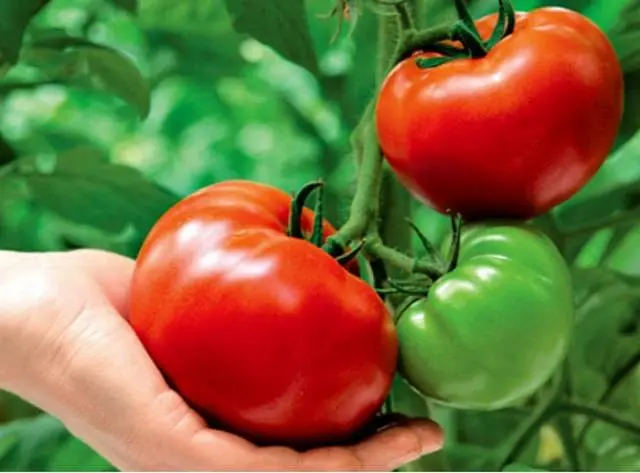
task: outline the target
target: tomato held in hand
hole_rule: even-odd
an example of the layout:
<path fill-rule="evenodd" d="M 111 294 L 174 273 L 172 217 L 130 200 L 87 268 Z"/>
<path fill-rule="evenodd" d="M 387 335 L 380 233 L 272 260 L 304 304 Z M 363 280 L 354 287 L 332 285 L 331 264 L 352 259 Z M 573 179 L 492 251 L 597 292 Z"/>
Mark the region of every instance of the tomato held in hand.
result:
<path fill-rule="evenodd" d="M 212 185 L 180 202 L 159 220 L 146 240 L 138 258 L 132 286 L 130 322 L 155 362 L 171 383 L 204 417 L 258 442 L 297 445 L 322 444 L 347 438 L 372 418 L 387 395 L 395 368 L 397 349 L 395 330 L 388 310 L 372 288 L 345 269 L 327 253 L 305 240 L 289 237 L 286 232 L 292 198 L 278 189 L 252 182 L 236 181 Z M 302 231 L 311 233 L 314 216 L 307 208 L 302 214 Z M 335 231 L 324 222 L 324 239 Z"/>
<path fill-rule="evenodd" d="M 570 274 L 559 253 L 547 237 L 530 227 L 496 224 L 469 227 L 463 231 L 458 267 L 440 279 L 430 288 L 428 298 L 413 302 L 400 314 L 397 326 L 400 345 L 399 370 L 413 386 L 428 397 L 459 408 L 484 409 L 499 409 L 513 404 L 532 393 L 548 380 L 566 354 L 571 337 L 574 315 Z"/>
<path fill-rule="evenodd" d="M 442 212 L 449 210 L 461 213 L 467 220 L 482 218 L 529 218 L 543 213 L 574 195 L 599 169 L 613 145 L 621 119 L 623 103 L 623 84 L 621 68 L 613 48 L 604 33 L 583 15 L 560 8 L 544 8 L 528 13 L 518 13 L 515 31 L 492 48 L 485 57 L 456 59 L 436 67 L 421 69 L 415 59 L 434 57 L 433 53 L 417 55 L 402 62 L 390 73 L 382 87 L 377 106 L 377 127 L 381 146 L 391 167 L 415 196 Z M 476 22 L 480 35 L 487 40 L 498 20 L 493 14 Z"/>

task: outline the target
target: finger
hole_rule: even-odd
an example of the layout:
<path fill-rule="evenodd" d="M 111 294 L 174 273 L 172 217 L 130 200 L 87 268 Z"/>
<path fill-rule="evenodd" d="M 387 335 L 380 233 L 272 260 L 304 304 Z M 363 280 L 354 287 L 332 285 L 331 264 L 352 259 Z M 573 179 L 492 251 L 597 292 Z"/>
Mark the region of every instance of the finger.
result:
<path fill-rule="evenodd" d="M 337 447 L 314 450 L 303 454 L 300 460 L 302 470 L 377 471 L 392 471 L 426 454 L 434 452 L 442 448 L 443 442 L 443 435 L 439 426 L 431 421 L 423 420 L 413 420 L 399 426 L 391 428 L 380 433 L 357 445 L 350 447 Z"/>
<path fill-rule="evenodd" d="M 125 316 L 128 311 L 128 302 L 130 282 L 133 273 L 134 265 L 134 261 L 129 258 L 113 253 L 97 250 L 84 249 L 69 252 L 64 256 L 67 258 L 72 258 L 73 264 L 77 267 L 81 269 L 93 279 L 101 288 L 104 293 L 117 310 Z"/>

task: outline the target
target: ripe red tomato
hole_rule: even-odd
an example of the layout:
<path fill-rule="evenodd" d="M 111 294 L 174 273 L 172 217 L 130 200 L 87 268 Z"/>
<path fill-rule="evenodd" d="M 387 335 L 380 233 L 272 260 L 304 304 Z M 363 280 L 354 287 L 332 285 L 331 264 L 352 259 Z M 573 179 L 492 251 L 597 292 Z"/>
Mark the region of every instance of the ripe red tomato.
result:
<path fill-rule="evenodd" d="M 543 213 L 574 195 L 599 169 L 613 145 L 621 119 L 623 103 L 623 82 L 620 64 L 608 39 L 596 25 L 580 14 L 560 8 L 543 8 L 517 15 L 515 32 L 498 43 L 484 58 L 458 59 L 430 69 L 421 69 L 416 65 L 416 56 L 403 61 L 390 73 L 382 87 L 377 106 L 377 127 L 381 146 L 390 165 L 415 196 L 442 212 L 449 210 L 460 213 L 468 219 L 493 217 L 529 218 Z M 497 21 L 497 15 L 478 20 L 477 25 L 482 37 L 488 39 Z"/>
<path fill-rule="evenodd" d="M 286 235 L 291 197 L 278 189 L 252 182 L 234 181 L 213 185 L 189 196 L 167 212 L 152 229 L 138 257 L 132 286 L 130 322 L 160 370 L 185 399 L 207 418 L 258 442 L 301 445 L 330 443 L 347 438 L 373 418 L 388 393 L 396 365 L 397 340 L 390 313 L 372 288 L 348 271 L 323 250 L 302 239 Z M 301 219 L 303 231 L 311 233 L 314 214 L 306 208 Z M 335 232 L 325 221 L 324 238 Z"/>

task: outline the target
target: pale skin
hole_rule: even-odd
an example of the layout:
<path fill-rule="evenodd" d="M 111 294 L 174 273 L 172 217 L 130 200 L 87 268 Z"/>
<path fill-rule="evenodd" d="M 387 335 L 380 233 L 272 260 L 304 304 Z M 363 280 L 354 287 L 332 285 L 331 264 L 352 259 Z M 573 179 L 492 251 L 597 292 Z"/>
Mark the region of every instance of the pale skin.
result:
<path fill-rule="evenodd" d="M 121 470 L 192 470 L 363 471 L 390 471 L 423 455 L 441 449 L 442 434 L 438 426 L 428 420 L 412 420 L 384 431 L 354 446 L 322 448 L 301 453 L 285 447 L 258 447 L 235 435 L 212 429 L 168 386 L 126 321 L 128 302 L 128 288 L 134 264 L 130 259 L 101 251 L 82 250 L 66 253 L 28 253 L 0 252 L 0 388 L 13 392 L 62 420 L 70 430 Z"/>

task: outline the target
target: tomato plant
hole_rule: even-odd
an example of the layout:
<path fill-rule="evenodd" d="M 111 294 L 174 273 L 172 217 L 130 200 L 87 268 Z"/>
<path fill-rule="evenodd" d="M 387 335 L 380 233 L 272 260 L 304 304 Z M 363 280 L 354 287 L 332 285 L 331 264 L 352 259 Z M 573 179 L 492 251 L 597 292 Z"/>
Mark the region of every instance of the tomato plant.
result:
<path fill-rule="evenodd" d="M 461 252 L 457 267 L 434 283 L 427 297 L 412 302 L 399 314 L 398 333 L 400 344 L 400 371 L 415 388 L 431 398 L 460 408 L 483 409 L 504 408 L 530 395 L 548 380 L 566 354 L 569 345 L 574 316 L 570 274 L 555 246 L 536 229 L 524 225 L 484 224 L 467 227 L 461 238 Z"/>
<path fill-rule="evenodd" d="M 542 8 L 528 13 L 519 13 L 515 19 L 515 30 L 486 52 L 480 51 L 477 57 L 461 57 L 437 66 L 422 68 L 419 59 L 440 56 L 435 53 L 419 53 L 402 61 L 388 76 L 381 89 L 377 106 L 377 127 L 381 145 L 389 163 L 406 186 L 419 198 L 441 212 L 449 210 L 459 212 L 468 219 L 489 218 L 529 218 L 542 214 L 574 195 L 599 169 L 613 145 L 622 116 L 623 86 L 621 67 L 608 38 L 593 22 L 578 13 L 558 8 Z M 476 26 L 481 37 L 488 40 L 498 21 L 497 14 L 478 20 Z"/>
<path fill-rule="evenodd" d="M 139 258 L 132 320 L 143 342 L 172 385 L 214 428 L 238 433 L 260 443 L 311 444 L 360 440 L 382 424 L 384 414 L 361 430 L 383 400 L 396 356 L 401 362 L 382 411 L 436 420 L 446 433 L 444 450 L 405 467 L 402 471 L 639 471 L 640 465 L 638 390 L 640 348 L 640 53 L 638 0 L 275 0 L 267 2 L 227 0 L 28 0 L 0 2 L 0 248 L 21 251 L 61 251 L 83 247 L 100 248 Z M 0 392 L 0 471 L 106 471 L 110 452 L 92 450 L 58 421 L 9 393 Z M 294 220 L 291 199 L 263 182 L 287 191 L 320 177 L 326 181 L 322 212 L 303 211 Z M 461 257 L 444 258 L 438 251 L 447 233 L 447 211 L 464 213 Z M 159 218 L 182 197 L 212 183 L 219 183 L 189 198 Z M 602 165 L 625 108 L 614 151 Z M 386 177 L 384 165 L 391 164 L 400 180 Z M 357 248 L 362 267 L 346 261 Z M 341 225 L 335 231 L 318 213 Z M 406 216 L 419 231 L 413 240 Z M 395 336 L 387 312 L 394 312 Z M 520 221 L 538 215 L 527 227 Z"/>
<path fill-rule="evenodd" d="M 184 397 L 212 421 L 263 443 L 314 444 L 344 440 L 371 420 L 387 395 L 395 368 L 397 347 L 395 331 L 389 312 L 374 290 L 339 264 L 335 259 L 306 240 L 287 235 L 292 198 L 280 190 L 254 182 L 230 181 L 211 186 L 181 201 L 157 222 L 143 246 L 137 262 L 132 289 L 131 324 L 161 370 Z M 314 213 L 307 209 L 301 215 L 301 229 L 309 234 L 313 229 Z M 335 230 L 324 221 L 324 237 Z"/>

